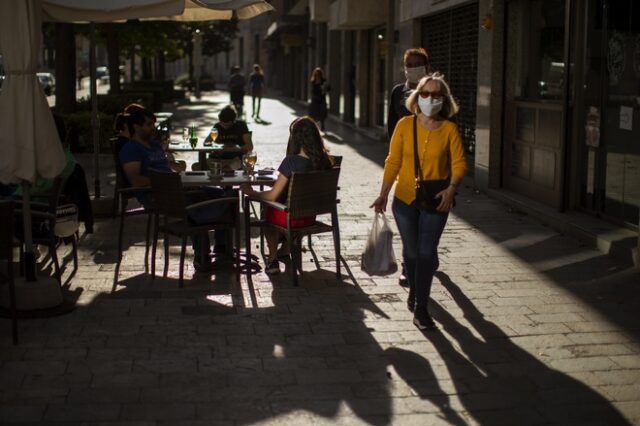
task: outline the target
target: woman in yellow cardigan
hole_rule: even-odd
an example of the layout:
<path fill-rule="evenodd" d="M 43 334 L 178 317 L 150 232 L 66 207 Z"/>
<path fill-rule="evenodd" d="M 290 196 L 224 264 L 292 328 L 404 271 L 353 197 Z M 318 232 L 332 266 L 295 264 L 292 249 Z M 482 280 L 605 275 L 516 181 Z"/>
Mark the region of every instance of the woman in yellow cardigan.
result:
<path fill-rule="evenodd" d="M 428 312 L 427 305 L 436 264 L 439 240 L 446 224 L 449 212 L 453 205 L 456 190 L 467 170 L 464 152 L 457 126 L 449 120 L 458 110 L 458 106 L 452 96 L 448 85 L 441 74 L 435 73 L 423 78 L 406 101 L 407 109 L 414 114 L 404 117 L 398 122 L 391 139 L 389 153 L 385 163 L 382 187 L 379 196 L 371 206 L 377 213 L 386 211 L 388 196 L 393 184 L 397 180 L 392 209 L 404 246 L 406 271 L 410 289 L 407 303 L 409 310 L 414 312 L 414 323 L 420 330 L 437 328 Z M 416 203 L 416 181 L 414 161 L 414 120 L 416 120 L 418 156 L 422 175 L 420 180 L 436 180 L 449 179 L 449 186 L 437 194 L 436 198 L 440 200 L 436 213 L 419 209 Z"/>

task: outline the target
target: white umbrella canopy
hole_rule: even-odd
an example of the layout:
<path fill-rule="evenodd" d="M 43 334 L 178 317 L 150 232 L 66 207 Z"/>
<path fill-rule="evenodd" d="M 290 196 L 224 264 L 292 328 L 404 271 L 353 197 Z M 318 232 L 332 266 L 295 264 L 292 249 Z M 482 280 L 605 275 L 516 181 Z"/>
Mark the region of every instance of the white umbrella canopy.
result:
<path fill-rule="evenodd" d="M 62 301 L 58 282 L 50 277 L 36 278 L 36 268 L 32 240 L 29 183 L 35 181 L 37 177 L 54 178 L 62 172 L 65 162 L 63 150 L 47 100 L 36 75 L 37 57 L 40 48 L 41 34 L 41 0 L 2 0 L 0 4 L 0 53 L 3 57 L 6 76 L 0 96 L 0 149 L 2 153 L 0 160 L 0 181 L 5 183 L 20 181 L 23 187 L 23 211 L 25 254 L 25 280 L 31 284 L 27 285 L 16 286 L 16 299 L 19 307 L 23 308 L 27 306 L 37 309 L 59 305 Z M 31 293 L 32 283 L 37 286 L 35 292 Z M 28 296 L 22 297 L 25 291 Z"/>
<path fill-rule="evenodd" d="M 225 20 L 231 19 L 234 11 L 239 19 L 248 19 L 274 9 L 271 5 L 263 0 L 44 0 L 43 7 L 46 21 L 69 22 L 115 22 L 129 19 L 152 20 L 196 21 Z"/>
<path fill-rule="evenodd" d="M 0 149 L 3 153 L 0 157 L 0 179 L 3 183 L 22 181 L 34 182 L 38 175 L 47 178 L 54 178 L 64 169 L 64 154 L 47 100 L 36 75 L 37 57 L 40 48 L 41 32 L 41 9 L 40 0 L 1 0 L 0 5 L 0 53 L 3 57 L 6 77 L 0 95 Z"/>

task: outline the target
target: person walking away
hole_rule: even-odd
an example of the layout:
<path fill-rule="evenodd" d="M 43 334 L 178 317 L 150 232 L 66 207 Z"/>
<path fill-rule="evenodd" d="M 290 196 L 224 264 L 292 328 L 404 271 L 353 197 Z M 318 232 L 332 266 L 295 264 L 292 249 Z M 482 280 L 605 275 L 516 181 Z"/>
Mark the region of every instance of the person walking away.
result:
<path fill-rule="evenodd" d="M 243 114 L 244 99 L 245 93 L 246 80 L 244 76 L 240 73 L 240 67 L 236 65 L 232 69 L 232 73 L 229 79 L 228 87 L 230 94 L 230 101 L 235 107 L 239 115 Z"/>
<path fill-rule="evenodd" d="M 436 264 L 438 244 L 454 202 L 455 192 L 467 170 L 463 146 L 457 127 L 450 119 L 459 109 L 442 74 L 435 73 L 422 78 L 407 100 L 406 107 L 413 114 L 399 120 L 392 136 L 389 153 L 385 162 L 383 179 L 380 194 L 371 206 L 378 213 L 386 211 L 389 193 L 397 177 L 397 183 L 392 209 L 404 247 L 406 273 L 409 284 L 408 309 L 414 312 L 413 323 L 421 330 L 437 328 L 428 311 L 428 301 Z M 439 203 L 434 211 L 420 209 L 416 201 L 416 180 L 449 180 L 449 185 L 434 196 Z M 415 156 L 422 176 L 416 176 L 417 166 Z"/>
<path fill-rule="evenodd" d="M 290 133 L 286 156 L 282 161 L 278 169 L 279 173 L 278 178 L 270 190 L 261 192 L 256 192 L 251 185 L 246 184 L 241 186 L 243 193 L 264 200 L 285 203 L 288 192 L 288 182 L 294 172 L 299 172 L 330 169 L 334 164 L 333 158 L 329 156 L 325 147 L 316 122 L 311 117 L 301 117 L 292 122 L 290 126 Z M 283 235 L 272 229 L 264 230 L 269 252 L 265 273 L 270 274 L 276 274 L 280 272 L 280 268 L 278 260 L 279 255 L 289 254 L 288 249 L 284 247 L 278 250 L 278 243 L 282 240 Z M 266 221 L 283 227 L 287 227 L 286 218 L 286 213 L 267 207 L 265 214 Z M 303 227 L 311 225 L 315 221 L 315 217 L 305 217 L 292 220 L 292 227 Z"/>
<path fill-rule="evenodd" d="M 310 78 L 311 86 L 311 102 L 309 108 L 309 116 L 320 124 L 320 128 L 323 132 L 325 129 L 325 121 L 327 114 L 326 94 L 329 90 L 329 87 L 324 76 L 323 70 L 317 66 L 313 71 Z"/>
<path fill-rule="evenodd" d="M 262 100 L 264 87 L 264 74 L 262 69 L 259 64 L 254 64 L 253 68 L 254 70 L 250 76 L 249 82 L 250 92 L 252 99 L 252 116 L 259 120 L 260 116 L 261 100 Z M 256 106 L 256 101 L 257 103 L 257 109 Z"/>
<path fill-rule="evenodd" d="M 405 82 L 394 86 L 390 94 L 388 105 L 389 105 L 387 123 L 388 136 L 391 138 L 397 123 L 399 119 L 412 114 L 405 106 L 407 98 L 416 87 L 418 82 L 429 72 L 430 66 L 428 55 L 424 48 L 411 48 L 404 52 L 403 59 Z M 405 270 L 405 255 L 403 250 L 403 258 L 399 285 L 404 287 L 408 286 Z M 436 271 L 438 268 L 438 261 L 436 261 Z"/>

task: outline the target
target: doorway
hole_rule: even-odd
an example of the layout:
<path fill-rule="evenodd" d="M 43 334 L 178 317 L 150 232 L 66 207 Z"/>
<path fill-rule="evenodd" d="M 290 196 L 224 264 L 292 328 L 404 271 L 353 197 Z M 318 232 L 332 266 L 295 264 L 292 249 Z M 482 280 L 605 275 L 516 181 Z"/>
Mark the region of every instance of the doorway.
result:
<path fill-rule="evenodd" d="M 580 208 L 614 222 L 637 229 L 639 221 L 640 186 L 640 4 L 633 0 L 586 0 L 583 11 L 578 11 L 584 18 L 584 70 L 580 75 L 582 92 L 578 98 L 577 111 L 585 126 L 579 126 L 578 138 L 580 173 Z"/>

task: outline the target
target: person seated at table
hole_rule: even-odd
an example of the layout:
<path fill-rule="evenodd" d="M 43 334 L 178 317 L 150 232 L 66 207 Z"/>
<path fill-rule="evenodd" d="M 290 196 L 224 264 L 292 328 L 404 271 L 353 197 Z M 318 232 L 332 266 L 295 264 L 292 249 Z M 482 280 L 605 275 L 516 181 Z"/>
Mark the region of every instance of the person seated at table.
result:
<path fill-rule="evenodd" d="M 123 146 L 130 138 L 130 133 L 126 121 L 129 114 L 130 113 L 135 110 L 147 110 L 143 105 L 136 103 L 131 103 L 124 108 L 123 112 L 117 114 L 114 124 L 114 128 L 117 138 L 115 142 L 116 146 L 116 153 L 119 153 Z M 186 170 L 186 161 L 176 159 L 174 153 L 169 150 L 168 141 L 163 141 L 157 137 L 157 132 L 154 132 L 154 138 L 158 140 L 162 148 L 166 153 L 172 169 L 176 171 L 182 171 Z"/>
<path fill-rule="evenodd" d="M 137 108 L 130 111 L 127 116 L 127 125 L 131 138 L 122 148 L 119 155 L 119 161 L 126 177 L 131 187 L 140 188 L 150 187 L 150 181 L 147 170 L 152 169 L 164 172 L 174 172 L 179 171 L 172 167 L 158 140 L 153 138 L 155 127 L 155 117 L 149 110 Z M 209 271 L 211 267 L 209 258 L 210 242 L 208 236 L 193 237 L 193 247 L 195 255 L 194 264 L 196 271 L 200 272 Z M 189 212 L 189 219 L 195 224 L 205 224 L 219 220 L 229 214 L 228 208 L 214 208 L 208 207 Z M 189 193 L 189 204 L 225 196 L 225 191 L 220 188 L 209 188 Z M 152 208 L 151 191 L 141 191 L 135 194 L 139 202 L 146 208 Z M 226 233 L 220 230 L 215 233 L 217 241 L 226 242 Z"/>
<path fill-rule="evenodd" d="M 251 185 L 246 184 L 241 186 L 242 191 L 246 194 L 256 198 L 268 201 L 275 201 L 285 204 L 288 192 L 288 183 L 292 173 L 317 170 L 325 170 L 333 167 L 333 159 L 329 156 L 325 147 L 317 123 L 310 117 L 306 116 L 296 119 L 290 126 L 290 133 L 286 156 L 282 161 L 278 169 L 279 173 L 278 178 L 270 190 L 259 192 L 255 191 Z M 265 272 L 269 274 L 276 274 L 280 272 L 278 245 L 284 234 L 270 228 L 265 233 L 269 253 Z M 266 207 L 265 218 L 267 222 L 286 228 L 286 212 Z M 291 224 L 293 228 L 309 226 L 315 222 L 315 217 L 305 217 L 292 220 Z M 288 254 L 288 249 L 284 246 L 280 251 L 281 255 Z"/>
<path fill-rule="evenodd" d="M 219 122 L 212 126 L 219 132 L 215 142 L 223 146 L 222 151 L 216 151 L 209 156 L 212 158 L 223 159 L 232 159 L 242 157 L 243 154 L 253 150 L 252 136 L 245 121 L 236 119 L 238 115 L 233 105 L 228 105 L 221 110 L 218 116 Z M 205 144 L 211 143 L 212 139 L 209 134 L 205 140 Z"/>

